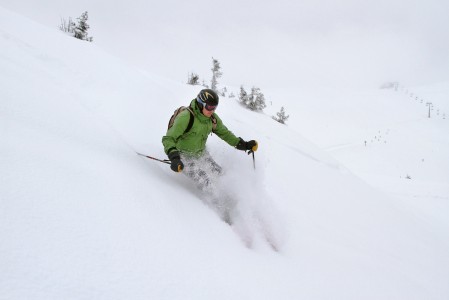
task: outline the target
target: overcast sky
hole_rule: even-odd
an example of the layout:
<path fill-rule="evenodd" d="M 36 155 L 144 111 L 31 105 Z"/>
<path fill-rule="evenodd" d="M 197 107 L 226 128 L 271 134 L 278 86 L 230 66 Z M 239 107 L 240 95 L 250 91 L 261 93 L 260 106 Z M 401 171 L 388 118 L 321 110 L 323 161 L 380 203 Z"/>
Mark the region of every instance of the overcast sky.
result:
<path fill-rule="evenodd" d="M 427 83 L 449 79 L 449 0 L 405 1 L 357 1 L 353 0 L 335 1 L 327 0 L 309 1 L 241 1 L 237 0 L 219 1 L 196 0 L 192 1 L 114 0 L 87 0 L 69 1 L 47 0 L 0 0 L 0 5 L 25 15 L 39 22 L 57 28 L 61 17 L 77 17 L 85 10 L 89 11 L 91 33 L 97 45 L 143 68 L 180 81 L 186 80 L 188 72 L 196 72 L 209 82 L 212 55 L 220 61 L 223 69 L 222 83 L 229 85 L 254 85 L 265 87 L 299 86 L 314 82 L 322 82 L 328 84 L 360 84 L 374 86 L 389 80 L 398 80 L 407 84 Z"/>

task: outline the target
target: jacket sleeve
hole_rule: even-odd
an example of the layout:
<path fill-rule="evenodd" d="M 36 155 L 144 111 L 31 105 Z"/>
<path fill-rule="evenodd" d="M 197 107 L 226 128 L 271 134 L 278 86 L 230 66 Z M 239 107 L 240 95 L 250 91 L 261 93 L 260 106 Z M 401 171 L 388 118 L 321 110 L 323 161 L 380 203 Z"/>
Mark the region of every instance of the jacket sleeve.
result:
<path fill-rule="evenodd" d="M 236 137 L 223 123 L 221 119 L 215 114 L 214 117 L 215 117 L 217 121 L 217 125 L 214 131 L 215 134 L 230 145 L 234 147 L 239 143 L 240 139 L 241 138 Z"/>
<path fill-rule="evenodd" d="M 164 147 L 164 151 L 167 155 L 174 150 L 177 150 L 176 145 L 178 140 L 184 133 L 187 127 L 190 120 L 190 113 L 188 110 L 184 110 L 177 116 L 174 122 L 172 127 L 168 129 L 166 135 L 162 137 L 162 143 Z"/>

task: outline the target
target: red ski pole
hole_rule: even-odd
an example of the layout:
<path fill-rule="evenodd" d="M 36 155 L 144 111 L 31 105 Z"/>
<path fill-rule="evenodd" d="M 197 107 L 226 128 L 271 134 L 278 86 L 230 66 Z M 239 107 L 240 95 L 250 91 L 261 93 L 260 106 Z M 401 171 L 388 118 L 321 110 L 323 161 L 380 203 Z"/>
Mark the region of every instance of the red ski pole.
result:
<path fill-rule="evenodd" d="M 171 164 L 171 161 L 167 159 L 165 160 L 163 160 L 156 158 L 143 154 L 136 152 L 138 155 L 143 156 L 150 159 L 164 163 L 169 164 Z"/>

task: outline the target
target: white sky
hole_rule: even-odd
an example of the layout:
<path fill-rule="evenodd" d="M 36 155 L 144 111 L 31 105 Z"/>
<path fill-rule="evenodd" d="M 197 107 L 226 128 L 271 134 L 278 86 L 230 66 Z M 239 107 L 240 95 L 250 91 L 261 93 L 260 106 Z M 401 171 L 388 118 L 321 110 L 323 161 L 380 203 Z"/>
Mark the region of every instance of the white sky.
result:
<path fill-rule="evenodd" d="M 256 85 L 262 88 L 305 85 L 316 81 L 333 85 L 350 84 L 377 86 L 387 80 L 398 80 L 407 84 L 420 84 L 441 81 L 449 78 L 449 21 L 447 17 L 449 2 L 442 0 L 420 1 L 263 1 L 142 1 L 110 1 L 0 0 L 0 5 L 19 12 L 49 26 L 58 27 L 60 17 L 77 17 L 85 10 L 89 10 L 91 31 L 95 43 L 135 64 L 159 74 L 184 82 L 188 72 L 194 71 L 209 82 L 212 55 L 220 61 L 224 72 L 222 83 L 228 85 Z"/>

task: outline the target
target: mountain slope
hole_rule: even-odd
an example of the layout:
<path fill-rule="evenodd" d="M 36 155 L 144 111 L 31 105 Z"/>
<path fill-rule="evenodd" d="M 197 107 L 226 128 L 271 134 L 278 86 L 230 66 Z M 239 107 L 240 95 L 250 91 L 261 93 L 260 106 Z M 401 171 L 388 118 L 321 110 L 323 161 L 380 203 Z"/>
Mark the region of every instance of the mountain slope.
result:
<path fill-rule="evenodd" d="M 201 200 L 201 196 L 184 176 L 172 172 L 166 166 L 137 156 L 135 150 L 163 158 L 161 139 L 172 111 L 195 96 L 199 88 L 181 85 L 130 67 L 92 44 L 78 41 L 0 8 L 0 76 L 2 145 L 0 159 L 1 171 L 0 234 L 0 298 L 11 299 L 295 299 L 301 298 L 314 299 L 442 299 L 449 294 L 447 286 L 448 243 L 423 220 L 418 218 L 392 198 L 366 184 L 327 154 L 293 130 L 274 122 L 267 116 L 246 111 L 230 99 L 223 99 L 217 112 L 232 131 L 246 139 L 255 138 L 260 142 L 255 171 L 250 157 L 228 146 L 214 136 L 210 137 L 209 150 L 226 171 L 222 179 L 222 192 L 238 201 L 246 234 L 253 238 L 253 246 L 247 249 L 238 232 L 227 225 Z M 270 231 L 280 248 L 280 253 L 272 251 L 263 238 L 264 231 Z"/>

